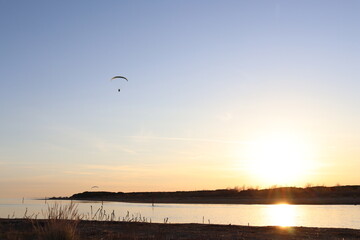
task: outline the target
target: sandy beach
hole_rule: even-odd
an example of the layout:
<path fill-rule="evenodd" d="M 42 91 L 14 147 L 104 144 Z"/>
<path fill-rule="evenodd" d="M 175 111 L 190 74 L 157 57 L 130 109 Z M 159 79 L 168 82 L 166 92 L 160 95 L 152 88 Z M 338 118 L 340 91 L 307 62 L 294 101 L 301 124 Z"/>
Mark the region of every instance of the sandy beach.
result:
<path fill-rule="evenodd" d="M 77 224 L 76 235 L 79 240 L 98 240 L 102 239 L 111 240 L 189 240 L 286 240 L 315 239 L 324 240 L 351 240 L 360 239 L 360 230 L 335 228 L 318 228 L 296 227 L 276 227 L 272 226 L 266 227 L 241 226 L 233 225 L 195 224 L 169 224 L 147 223 L 125 222 L 80 221 L 73 224 Z M 0 219 L 0 239 L 5 240 L 24 240 L 37 238 L 37 233 L 34 229 L 33 225 L 46 225 L 46 220 L 7 219 L 6 219 Z"/>

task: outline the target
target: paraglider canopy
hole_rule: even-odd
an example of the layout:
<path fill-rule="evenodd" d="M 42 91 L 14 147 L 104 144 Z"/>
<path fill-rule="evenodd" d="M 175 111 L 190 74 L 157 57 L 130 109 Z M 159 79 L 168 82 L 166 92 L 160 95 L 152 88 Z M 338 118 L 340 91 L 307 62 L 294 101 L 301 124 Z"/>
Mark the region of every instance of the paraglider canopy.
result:
<path fill-rule="evenodd" d="M 111 80 L 118 78 L 121 78 L 126 80 L 127 82 L 128 80 L 128 79 L 122 76 L 114 76 Z"/>
<path fill-rule="evenodd" d="M 117 78 L 121 79 L 125 79 L 127 81 L 129 80 L 125 77 L 121 76 L 114 76 L 115 77 L 111 78 L 111 81 L 115 79 L 119 79 Z M 118 92 L 120 92 L 120 89 L 118 89 Z"/>

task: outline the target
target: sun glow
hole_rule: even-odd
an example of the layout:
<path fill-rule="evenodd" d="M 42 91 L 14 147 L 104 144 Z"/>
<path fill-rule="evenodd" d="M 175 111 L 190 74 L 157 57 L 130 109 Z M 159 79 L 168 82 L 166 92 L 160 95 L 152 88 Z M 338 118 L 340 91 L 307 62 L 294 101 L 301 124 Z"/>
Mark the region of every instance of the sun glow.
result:
<path fill-rule="evenodd" d="M 268 216 L 272 225 L 284 227 L 293 226 L 297 225 L 296 224 L 295 220 L 296 216 L 296 206 L 287 204 L 277 204 L 275 205 L 269 205 L 268 212 Z"/>
<path fill-rule="evenodd" d="M 304 176 L 309 169 L 313 158 L 313 154 L 309 144 L 302 139 L 291 136 L 279 135 L 274 135 L 261 138 L 253 142 L 249 149 L 248 162 L 248 170 L 255 177 L 260 179 L 267 184 L 287 185 L 292 184 L 301 179 L 301 177 L 306 178 Z"/>

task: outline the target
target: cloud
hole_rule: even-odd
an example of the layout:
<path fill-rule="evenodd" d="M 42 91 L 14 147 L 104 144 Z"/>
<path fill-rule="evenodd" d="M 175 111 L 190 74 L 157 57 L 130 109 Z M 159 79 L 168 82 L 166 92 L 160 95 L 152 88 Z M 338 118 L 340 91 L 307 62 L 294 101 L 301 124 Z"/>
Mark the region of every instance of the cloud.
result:
<path fill-rule="evenodd" d="M 229 144 L 227 143 L 234 144 L 252 144 L 252 142 L 250 141 L 240 141 L 224 140 L 220 139 L 202 138 L 192 138 L 172 137 L 168 137 L 150 136 L 131 136 L 131 138 L 138 140 L 150 140 L 169 141 L 177 141 L 196 142 L 207 142 L 218 143 Z"/>
<path fill-rule="evenodd" d="M 78 149 L 84 149 L 84 148 L 103 153 L 116 152 L 122 152 L 130 154 L 136 154 L 137 152 L 129 147 L 125 144 L 122 144 L 124 137 L 118 136 L 114 140 L 113 136 L 108 136 L 100 137 L 92 132 L 84 131 L 74 128 L 63 126 L 54 126 L 52 127 L 48 127 L 48 131 L 51 131 L 56 138 L 51 141 L 45 143 L 48 148 L 64 152 L 73 151 L 78 151 Z"/>
<path fill-rule="evenodd" d="M 97 141 L 93 143 L 94 147 L 98 150 L 102 152 L 111 152 L 118 151 L 130 154 L 135 154 L 138 152 L 121 144 L 112 143 L 102 140 L 98 139 Z"/>
<path fill-rule="evenodd" d="M 227 122 L 232 120 L 233 118 L 233 114 L 228 112 L 226 113 L 225 113 L 221 115 L 217 116 L 217 118 L 224 122 Z"/>
<path fill-rule="evenodd" d="M 72 175 L 95 175 L 95 174 L 94 172 L 78 171 L 65 171 L 62 173 Z"/>
<path fill-rule="evenodd" d="M 150 167 L 150 165 L 137 165 L 133 166 L 127 165 L 116 165 L 118 166 L 110 165 L 86 165 L 83 167 L 89 170 L 111 171 L 132 172 L 150 172 L 154 171 L 154 167 L 153 163 Z M 156 169 L 159 169 L 159 166 L 157 166 Z"/>

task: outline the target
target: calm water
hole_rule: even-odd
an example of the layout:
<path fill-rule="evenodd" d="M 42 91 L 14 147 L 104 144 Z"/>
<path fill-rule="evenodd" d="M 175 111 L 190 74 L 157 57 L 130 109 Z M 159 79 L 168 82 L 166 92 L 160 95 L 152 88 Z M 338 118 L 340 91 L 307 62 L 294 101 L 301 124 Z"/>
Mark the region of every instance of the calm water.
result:
<path fill-rule="evenodd" d="M 148 204 L 109 202 L 103 202 L 103 208 L 108 215 L 114 211 L 116 219 L 121 219 L 129 213 L 128 217 L 145 217 L 147 221 L 156 222 L 163 222 L 166 218 L 171 223 L 201 223 L 228 224 L 259 226 L 295 226 L 349 228 L 360 229 L 360 205 L 238 205 L 216 204 L 155 204 L 155 206 Z M 35 214 L 39 218 L 45 218 L 41 211 L 46 211 L 48 205 L 52 205 L 56 202 L 63 205 L 69 204 L 69 201 L 48 201 L 41 200 L 19 199 L 0 199 L 0 218 L 22 218 L 27 210 L 27 215 Z M 102 206 L 102 202 L 93 202 L 75 201 L 78 205 L 79 212 L 87 216 L 94 215 L 97 209 Z"/>

